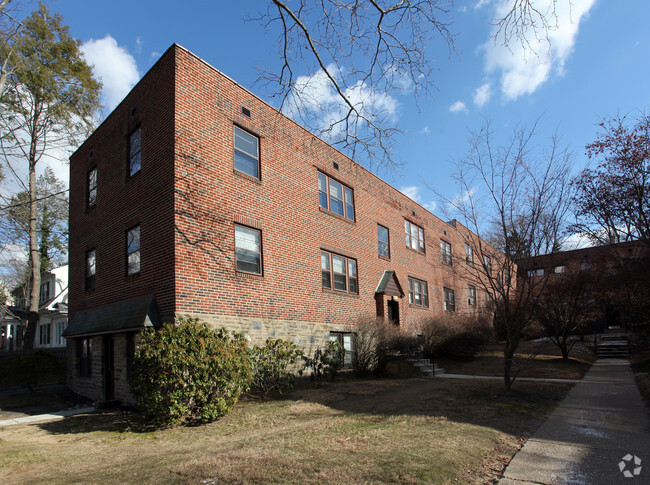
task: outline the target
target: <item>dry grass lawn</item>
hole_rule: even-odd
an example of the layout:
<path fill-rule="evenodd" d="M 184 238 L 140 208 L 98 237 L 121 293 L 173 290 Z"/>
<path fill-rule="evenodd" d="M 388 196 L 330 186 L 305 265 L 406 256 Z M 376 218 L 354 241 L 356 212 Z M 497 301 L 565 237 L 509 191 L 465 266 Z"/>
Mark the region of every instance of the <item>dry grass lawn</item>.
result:
<path fill-rule="evenodd" d="M 0 429 L 0 475 L 2 483 L 173 483 L 232 484 L 289 483 L 301 484 L 428 483 L 493 483 L 526 437 L 531 433 L 571 386 L 564 384 L 519 382 L 514 393 L 505 394 L 499 381 L 485 381 L 414 378 L 377 380 L 348 380 L 325 384 L 320 388 L 304 382 L 288 399 L 272 401 L 242 400 L 229 416 L 206 426 L 160 430 L 147 429 L 136 414 L 119 411 L 69 418 L 63 421 Z"/>
<path fill-rule="evenodd" d="M 513 364 L 513 372 L 519 372 L 518 377 L 534 377 L 568 379 L 581 379 L 596 359 L 588 342 L 577 342 L 567 361 L 563 361 L 559 349 L 548 341 L 522 341 L 517 350 Z M 503 344 L 492 344 L 484 347 L 477 355 L 475 359 L 465 361 L 452 359 L 440 359 L 436 362 L 449 373 L 489 376 L 502 376 L 504 363 L 503 352 Z"/>

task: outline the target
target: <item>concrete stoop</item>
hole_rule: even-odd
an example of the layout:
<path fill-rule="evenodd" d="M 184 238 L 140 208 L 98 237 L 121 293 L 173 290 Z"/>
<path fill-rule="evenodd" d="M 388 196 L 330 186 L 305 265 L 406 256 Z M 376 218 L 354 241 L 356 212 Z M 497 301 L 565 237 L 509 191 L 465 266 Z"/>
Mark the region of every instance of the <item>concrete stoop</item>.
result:
<path fill-rule="evenodd" d="M 629 336 L 627 332 L 621 331 L 606 331 L 605 333 L 598 336 L 597 341 L 596 353 L 598 357 L 603 358 L 625 357 L 629 356 Z"/>
<path fill-rule="evenodd" d="M 432 377 L 444 373 L 444 369 L 438 367 L 436 363 L 431 361 L 430 359 L 416 358 L 407 358 L 406 360 L 414 367 L 418 370 L 421 375 L 429 376 Z"/>

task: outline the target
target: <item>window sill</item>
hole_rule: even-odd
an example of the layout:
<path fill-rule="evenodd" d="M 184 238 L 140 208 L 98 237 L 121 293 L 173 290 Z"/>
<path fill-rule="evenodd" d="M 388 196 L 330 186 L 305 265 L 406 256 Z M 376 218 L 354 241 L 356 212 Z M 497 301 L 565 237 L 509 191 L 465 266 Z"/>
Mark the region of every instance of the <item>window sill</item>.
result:
<path fill-rule="evenodd" d="M 411 303 L 409 303 L 409 308 L 412 308 L 422 310 L 427 310 L 427 312 L 430 308 L 429 306 L 419 305 Z"/>
<path fill-rule="evenodd" d="M 426 252 L 422 251 L 416 250 L 409 246 L 406 246 L 406 249 L 417 254 L 424 256 L 426 255 Z"/>
<path fill-rule="evenodd" d="M 382 255 L 378 255 L 378 258 L 386 261 L 391 261 L 391 259 L 392 258 L 388 257 Z"/>
<path fill-rule="evenodd" d="M 97 206 L 96 202 L 91 205 L 92 206 L 87 206 L 85 210 L 86 215 L 87 214 L 91 214 L 90 213 L 94 212 L 94 211 Z"/>
<path fill-rule="evenodd" d="M 233 174 L 238 177 L 245 179 L 256 184 L 260 185 L 263 183 L 260 179 L 250 175 L 244 172 L 240 171 L 235 168 L 233 168 Z"/>
<path fill-rule="evenodd" d="M 320 206 L 319 207 L 319 211 L 322 213 L 327 214 L 338 219 L 351 224 L 356 224 L 356 221 L 340 215 L 340 214 L 333 212 Z"/>
<path fill-rule="evenodd" d="M 265 279 L 263 274 L 249 273 L 236 270 L 235 273 L 236 277 L 239 278 L 248 279 L 261 280 Z"/>
<path fill-rule="evenodd" d="M 325 293 L 336 295 L 351 297 L 355 298 L 359 298 L 359 294 L 355 293 L 351 293 L 339 290 L 334 290 L 326 288 L 322 288 L 322 292 Z"/>

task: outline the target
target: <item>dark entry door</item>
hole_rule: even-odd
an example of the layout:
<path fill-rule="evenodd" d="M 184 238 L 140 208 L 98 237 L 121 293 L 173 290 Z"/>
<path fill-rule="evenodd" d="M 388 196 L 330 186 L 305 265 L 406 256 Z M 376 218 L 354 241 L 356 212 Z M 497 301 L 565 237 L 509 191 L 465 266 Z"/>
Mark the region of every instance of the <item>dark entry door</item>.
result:
<path fill-rule="evenodd" d="M 104 384 L 105 396 L 105 400 L 108 401 L 114 400 L 115 396 L 115 387 L 114 374 L 115 370 L 114 361 L 114 335 L 105 335 L 103 338 L 103 358 L 104 376 L 105 380 Z"/>
<path fill-rule="evenodd" d="M 388 319 L 394 323 L 395 325 L 399 325 L 400 320 L 399 319 L 399 301 L 391 299 L 387 301 L 387 307 Z"/>

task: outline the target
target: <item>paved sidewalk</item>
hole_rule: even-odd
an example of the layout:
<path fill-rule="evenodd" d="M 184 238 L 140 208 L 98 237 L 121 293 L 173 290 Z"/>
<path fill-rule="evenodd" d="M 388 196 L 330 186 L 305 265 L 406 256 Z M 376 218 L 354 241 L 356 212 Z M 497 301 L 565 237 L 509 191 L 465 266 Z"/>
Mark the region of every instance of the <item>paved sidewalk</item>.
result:
<path fill-rule="evenodd" d="M 636 386 L 628 361 L 621 359 L 599 359 L 544 423 L 525 444 L 509 464 L 499 484 L 504 485 L 542 484 L 547 485 L 573 484 L 577 485 L 650 484 L 650 425 L 648 413 Z"/>
<path fill-rule="evenodd" d="M 22 424 L 26 424 L 61 420 L 67 417 L 80 414 L 86 414 L 96 411 L 95 407 L 76 407 L 52 413 L 27 416 L 23 416 L 15 418 L 0 420 L 0 428 L 13 425 Z"/>

